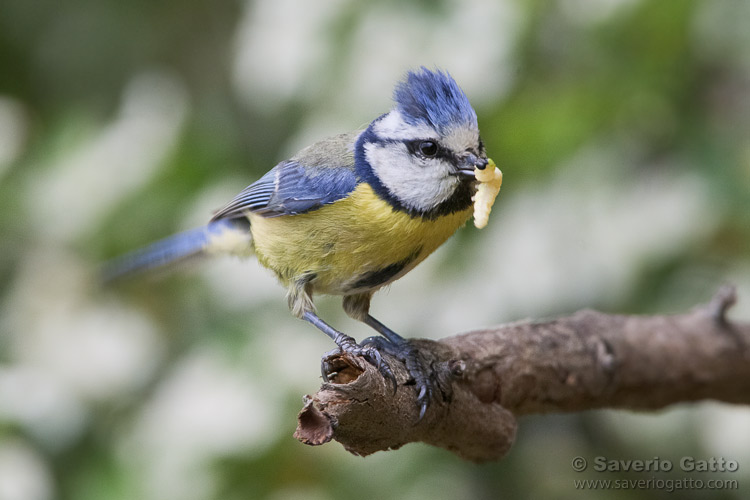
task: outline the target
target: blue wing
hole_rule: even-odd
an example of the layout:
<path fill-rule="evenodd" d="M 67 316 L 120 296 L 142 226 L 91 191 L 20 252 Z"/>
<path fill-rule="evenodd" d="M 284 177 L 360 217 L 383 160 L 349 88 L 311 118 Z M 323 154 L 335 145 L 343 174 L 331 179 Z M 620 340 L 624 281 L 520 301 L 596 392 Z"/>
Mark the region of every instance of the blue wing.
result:
<path fill-rule="evenodd" d="M 104 279 L 108 281 L 144 269 L 159 267 L 174 261 L 182 260 L 203 253 L 210 247 L 212 240 L 228 231 L 236 232 L 241 236 L 247 236 L 249 227 L 246 215 L 250 211 L 267 217 L 302 214 L 334 202 L 345 197 L 354 190 L 359 182 L 355 173 L 353 145 L 360 132 L 355 132 L 329 138 L 303 150 L 293 158 L 279 164 L 256 182 L 245 189 L 214 216 L 207 226 L 170 237 L 142 250 L 134 252 L 109 263 L 104 270 Z"/>
<path fill-rule="evenodd" d="M 306 149 L 292 159 L 280 163 L 261 178 L 238 194 L 230 203 L 216 213 L 212 220 L 243 218 L 249 212 L 258 213 L 268 218 L 283 215 L 295 215 L 309 212 L 336 201 L 345 197 L 355 189 L 358 183 L 354 168 L 354 158 L 351 148 L 351 135 L 347 134 L 322 141 L 314 146 Z"/>

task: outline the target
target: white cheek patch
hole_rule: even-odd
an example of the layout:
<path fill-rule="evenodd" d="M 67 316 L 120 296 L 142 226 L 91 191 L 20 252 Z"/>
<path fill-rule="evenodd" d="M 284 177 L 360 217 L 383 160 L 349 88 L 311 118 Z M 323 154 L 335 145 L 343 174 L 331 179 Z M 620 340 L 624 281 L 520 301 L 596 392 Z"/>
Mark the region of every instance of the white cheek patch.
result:
<path fill-rule="evenodd" d="M 365 146 L 365 155 L 375 174 L 392 195 L 403 205 L 407 208 L 423 212 L 431 210 L 452 195 L 460 182 L 458 178 L 451 174 L 451 166 L 446 162 L 438 159 L 419 161 L 408 152 L 404 144 L 396 143 L 388 143 L 381 145 L 370 143 Z"/>
<path fill-rule="evenodd" d="M 375 123 L 373 129 L 377 136 L 382 139 L 393 140 L 430 139 L 437 140 L 438 136 L 435 130 L 426 125 L 420 124 L 415 125 L 407 124 L 398 110 L 394 109 L 381 119 Z"/>

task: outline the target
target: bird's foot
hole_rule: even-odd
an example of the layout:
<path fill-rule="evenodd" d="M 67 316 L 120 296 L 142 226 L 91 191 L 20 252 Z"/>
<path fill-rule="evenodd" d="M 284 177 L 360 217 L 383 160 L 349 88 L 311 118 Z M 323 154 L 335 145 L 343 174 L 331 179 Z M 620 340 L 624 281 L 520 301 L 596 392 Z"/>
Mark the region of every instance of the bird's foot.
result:
<path fill-rule="evenodd" d="M 417 348 L 407 340 L 402 339 L 397 342 L 393 342 L 381 336 L 373 336 L 363 340 L 362 345 L 366 347 L 370 347 L 374 348 L 378 351 L 392 356 L 402 361 L 404 364 L 408 373 L 411 378 L 410 383 L 414 383 L 417 393 L 417 402 L 420 408 L 418 420 L 422 420 L 432 400 L 435 393 L 435 382 L 430 375 L 431 371 L 424 361 L 419 357 Z"/>
<path fill-rule="evenodd" d="M 344 353 L 365 358 L 369 363 L 376 367 L 383 377 L 392 383 L 394 394 L 397 387 L 397 382 L 395 377 L 389 366 L 383 359 L 378 347 L 374 345 L 361 345 L 356 343 L 355 339 L 345 334 L 339 334 L 334 340 L 338 347 L 324 355 L 321 360 L 321 372 L 323 380 L 328 382 L 331 374 L 337 371 L 333 365 L 329 362 L 330 358 Z"/>

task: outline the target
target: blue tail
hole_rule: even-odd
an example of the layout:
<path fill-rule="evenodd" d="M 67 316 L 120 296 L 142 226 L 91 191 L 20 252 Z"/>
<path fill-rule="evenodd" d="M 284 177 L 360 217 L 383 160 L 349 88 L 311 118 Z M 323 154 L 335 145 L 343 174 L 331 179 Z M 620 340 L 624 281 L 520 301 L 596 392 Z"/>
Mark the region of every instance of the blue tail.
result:
<path fill-rule="evenodd" d="M 217 220 L 205 226 L 174 235 L 166 238 L 141 249 L 114 259 L 105 265 L 102 275 L 102 280 L 106 283 L 128 275 L 157 268 L 202 254 L 207 250 L 212 239 L 226 230 L 248 230 L 248 225 L 239 220 Z"/>

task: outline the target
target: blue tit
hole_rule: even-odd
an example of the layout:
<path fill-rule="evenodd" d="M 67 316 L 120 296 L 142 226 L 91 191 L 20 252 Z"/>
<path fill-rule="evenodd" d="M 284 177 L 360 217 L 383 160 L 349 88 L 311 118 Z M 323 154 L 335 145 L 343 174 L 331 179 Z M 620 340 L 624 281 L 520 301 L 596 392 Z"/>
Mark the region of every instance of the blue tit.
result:
<path fill-rule="evenodd" d="M 331 137 L 307 147 L 288 160 L 282 161 L 216 213 L 205 227 L 177 235 L 115 261 L 108 274 L 112 277 L 157 266 L 198 254 L 225 253 L 256 256 L 260 264 L 272 270 L 287 290 L 287 301 L 294 316 L 309 322 L 334 340 L 340 351 L 363 356 L 396 384 L 391 371 L 380 355 L 384 352 L 403 360 L 418 393 L 421 419 L 432 397 L 435 385 L 410 343 L 369 314 L 372 294 L 406 274 L 444 243 L 472 215 L 472 197 L 476 191 L 475 168 L 483 169 L 489 163 L 478 129 L 477 116 L 464 92 L 447 72 L 423 68 L 408 73 L 394 88 L 394 107 L 360 130 Z M 365 323 L 381 334 L 359 344 L 351 337 L 335 329 L 318 316 L 313 301 L 314 294 L 342 295 L 344 311 L 351 317 Z"/>

